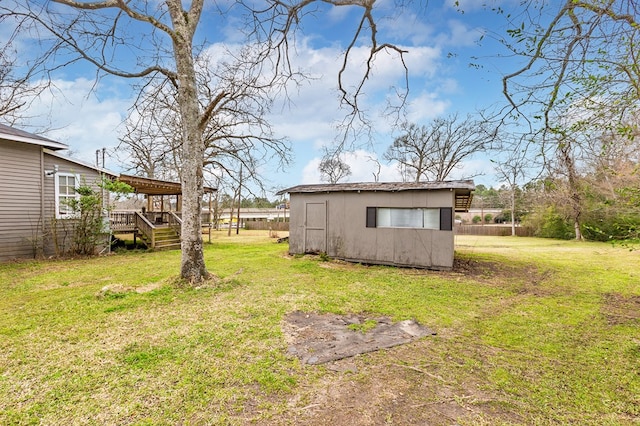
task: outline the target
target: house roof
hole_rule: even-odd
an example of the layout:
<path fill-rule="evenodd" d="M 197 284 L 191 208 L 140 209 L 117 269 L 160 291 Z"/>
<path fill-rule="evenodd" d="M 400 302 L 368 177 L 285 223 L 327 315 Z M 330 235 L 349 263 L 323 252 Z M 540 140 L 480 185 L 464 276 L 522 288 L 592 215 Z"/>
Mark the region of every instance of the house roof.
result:
<path fill-rule="evenodd" d="M 437 182 L 433 181 L 413 182 L 375 182 L 353 183 L 325 184 L 318 184 L 300 185 L 281 190 L 276 195 L 300 193 L 359 192 L 391 192 L 414 191 L 447 190 L 455 191 L 455 211 L 460 212 L 467 211 L 470 207 L 472 199 L 472 192 L 475 188 L 475 183 L 471 180 L 458 180 L 456 181 L 443 181 Z"/>
<path fill-rule="evenodd" d="M 98 167 L 89 163 L 66 156 L 54 151 L 50 149 L 46 149 L 43 151 L 47 154 L 64 160 L 87 168 L 92 169 L 105 174 L 113 177 L 117 177 L 119 173 L 108 170 L 104 168 Z"/>
<path fill-rule="evenodd" d="M 134 188 L 137 193 L 152 195 L 178 195 L 182 194 L 182 188 L 181 183 L 141 177 L 122 174 L 120 174 L 118 179 L 122 182 L 126 183 Z M 217 191 L 217 188 L 208 187 L 204 187 L 205 193 L 212 193 Z"/>
<path fill-rule="evenodd" d="M 37 135 L 12 127 L 0 123 L 0 138 L 17 142 L 29 143 L 46 147 L 52 150 L 59 150 L 68 149 L 69 147 L 65 144 L 48 139 L 41 136 Z"/>

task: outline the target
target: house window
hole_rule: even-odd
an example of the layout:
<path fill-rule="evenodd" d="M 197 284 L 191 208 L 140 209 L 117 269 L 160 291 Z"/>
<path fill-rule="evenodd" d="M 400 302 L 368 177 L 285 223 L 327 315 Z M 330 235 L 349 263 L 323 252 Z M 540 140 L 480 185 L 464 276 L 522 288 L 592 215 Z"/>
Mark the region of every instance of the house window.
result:
<path fill-rule="evenodd" d="M 76 190 L 79 185 L 79 178 L 76 174 L 58 173 L 55 176 L 55 200 L 56 218 L 67 218 L 72 217 L 74 213 L 69 203 L 73 199 L 79 199 L 79 195 Z"/>
<path fill-rule="evenodd" d="M 403 228 L 413 228 L 452 231 L 453 219 L 452 208 L 397 208 L 367 207 L 366 222 L 366 227 Z"/>

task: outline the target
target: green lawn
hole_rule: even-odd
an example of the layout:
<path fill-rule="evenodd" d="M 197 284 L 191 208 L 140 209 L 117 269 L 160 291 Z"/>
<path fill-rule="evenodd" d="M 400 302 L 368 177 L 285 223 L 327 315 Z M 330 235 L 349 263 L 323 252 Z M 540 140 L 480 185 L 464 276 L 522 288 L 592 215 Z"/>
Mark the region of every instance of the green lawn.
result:
<path fill-rule="evenodd" d="M 352 424 L 640 424 L 640 253 L 605 244 L 508 237 L 455 237 L 460 268 L 450 273 L 350 264 L 311 257 L 287 257 L 287 246 L 266 237 L 238 237 L 219 234 L 204 248 L 208 267 L 219 279 L 197 290 L 173 287 L 179 268 L 180 252 L 127 252 L 94 259 L 9 263 L 0 265 L 0 424 L 336 424 L 348 418 Z M 335 371 L 324 366 L 305 366 L 286 356 L 287 344 L 281 328 L 284 315 L 295 310 L 392 316 L 393 320 L 414 319 L 439 333 L 408 345 L 356 357 L 351 369 Z M 101 291 L 106 285 L 117 291 Z"/>

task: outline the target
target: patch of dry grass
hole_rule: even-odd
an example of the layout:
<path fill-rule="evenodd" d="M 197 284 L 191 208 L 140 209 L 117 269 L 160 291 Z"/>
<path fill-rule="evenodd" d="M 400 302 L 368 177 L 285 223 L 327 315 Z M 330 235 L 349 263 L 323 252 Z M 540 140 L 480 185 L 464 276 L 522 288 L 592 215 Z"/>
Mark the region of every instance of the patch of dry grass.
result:
<path fill-rule="evenodd" d="M 288 257 L 286 244 L 277 244 L 263 232 L 241 231 L 240 236 L 227 237 L 223 230 L 206 247 L 207 266 L 218 279 L 197 289 L 173 286 L 179 267 L 179 252 L 133 252 L 92 259 L 0 264 L 0 424 L 248 424 L 337 424 L 348 420 L 350 424 L 631 424 L 640 420 L 640 342 L 637 336 L 638 319 L 634 310 L 640 297 L 639 254 L 608 245 L 522 238 L 457 237 L 459 268 L 448 273 L 320 261 L 317 257 Z M 349 364 L 324 367 L 302 367 L 296 359 L 286 357 L 287 345 L 281 328 L 284 315 L 294 310 L 385 315 L 397 320 L 415 319 L 439 333 L 416 343 L 343 361 Z"/>

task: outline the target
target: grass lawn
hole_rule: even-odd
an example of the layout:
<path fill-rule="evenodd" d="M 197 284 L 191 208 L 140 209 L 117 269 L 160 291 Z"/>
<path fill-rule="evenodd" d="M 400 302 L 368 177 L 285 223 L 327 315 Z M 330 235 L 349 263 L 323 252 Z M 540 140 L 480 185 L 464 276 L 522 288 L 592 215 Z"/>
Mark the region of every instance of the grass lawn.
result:
<path fill-rule="evenodd" d="M 640 424 L 640 253 L 604 244 L 529 238 L 456 236 L 456 270 L 440 272 L 351 264 L 312 257 L 289 257 L 286 244 L 276 244 L 263 233 L 241 232 L 239 236 L 217 233 L 204 249 L 208 267 L 219 279 L 198 289 L 180 289 L 171 285 L 179 270 L 180 252 L 126 252 L 98 258 L 0 264 L 0 424 L 320 424 L 443 424 Z M 392 317 L 394 321 L 414 319 L 436 331 L 437 335 L 391 349 L 366 354 L 328 366 L 304 366 L 286 355 L 288 345 L 282 330 L 283 316 L 295 310 Z M 115 291 L 101 291 L 106 285 Z"/>

